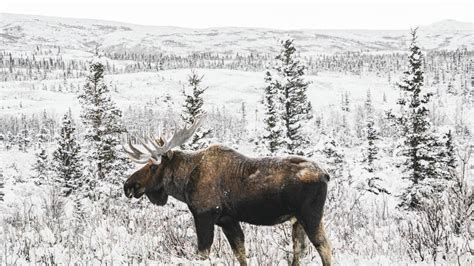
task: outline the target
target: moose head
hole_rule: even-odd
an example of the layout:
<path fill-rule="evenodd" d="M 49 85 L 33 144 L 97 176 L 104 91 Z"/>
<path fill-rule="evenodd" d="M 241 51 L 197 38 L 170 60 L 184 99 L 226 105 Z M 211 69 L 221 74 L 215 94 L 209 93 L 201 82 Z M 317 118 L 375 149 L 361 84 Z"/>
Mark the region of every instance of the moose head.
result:
<path fill-rule="evenodd" d="M 168 195 L 164 188 L 164 179 L 173 175 L 173 168 L 179 167 L 173 160 L 173 148 L 180 146 L 190 139 L 202 123 L 204 116 L 202 115 L 195 119 L 194 123 L 189 128 L 185 128 L 178 130 L 168 139 L 162 136 L 158 138 L 149 137 L 147 140 L 140 140 L 142 146 L 148 152 L 144 152 L 136 147 L 131 142 L 129 137 L 127 145 L 123 145 L 123 149 L 129 156 L 131 160 L 144 166 L 130 176 L 124 184 L 124 193 L 129 198 L 140 198 L 145 194 L 153 204 L 162 206 L 167 203 Z"/>

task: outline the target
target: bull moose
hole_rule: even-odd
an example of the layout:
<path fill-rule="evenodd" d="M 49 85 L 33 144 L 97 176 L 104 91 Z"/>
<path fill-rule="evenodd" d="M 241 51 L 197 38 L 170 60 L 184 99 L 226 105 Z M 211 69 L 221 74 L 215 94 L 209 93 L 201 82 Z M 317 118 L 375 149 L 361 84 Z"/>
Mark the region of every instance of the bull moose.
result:
<path fill-rule="evenodd" d="M 212 145 L 207 148 L 197 151 L 171 150 L 186 142 L 198 128 L 203 120 L 201 116 L 188 128 L 177 130 L 168 140 L 162 137 L 158 139 L 150 138 L 140 143 L 148 152 L 142 151 L 133 145 L 129 139 L 124 149 L 133 161 L 145 165 L 131 175 L 124 184 L 125 196 L 139 198 L 145 194 L 152 203 L 161 206 L 166 204 L 169 196 L 186 203 L 193 216 L 197 235 L 198 247 L 198 255 L 204 259 L 208 258 L 213 240 L 215 224 L 221 227 L 240 265 L 247 265 L 244 242 L 244 235 L 239 222 L 244 222 L 256 225 L 275 225 L 289 220 L 293 221 L 292 239 L 294 252 L 292 265 L 298 265 L 305 247 L 304 236 L 306 234 L 319 253 L 323 265 L 331 265 L 331 249 L 322 223 L 323 209 L 326 198 L 329 174 L 314 162 L 298 156 L 250 158 L 222 145 Z"/>

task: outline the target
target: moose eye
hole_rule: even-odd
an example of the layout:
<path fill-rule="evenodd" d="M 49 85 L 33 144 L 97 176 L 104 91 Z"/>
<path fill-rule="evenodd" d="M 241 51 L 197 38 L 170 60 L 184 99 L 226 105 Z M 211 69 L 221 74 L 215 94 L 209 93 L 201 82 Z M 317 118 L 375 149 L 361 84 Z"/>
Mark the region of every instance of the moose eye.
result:
<path fill-rule="evenodd" d="M 158 169 L 158 166 L 154 164 L 153 163 L 150 167 L 150 169 L 153 173 L 154 172 Z"/>

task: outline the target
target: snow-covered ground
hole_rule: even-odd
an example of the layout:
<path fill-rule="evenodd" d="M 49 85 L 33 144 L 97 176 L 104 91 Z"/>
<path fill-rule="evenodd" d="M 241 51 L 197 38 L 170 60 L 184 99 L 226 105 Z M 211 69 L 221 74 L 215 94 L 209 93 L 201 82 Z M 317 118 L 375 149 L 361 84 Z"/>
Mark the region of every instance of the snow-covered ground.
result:
<path fill-rule="evenodd" d="M 368 89 L 372 90 L 374 104 L 377 109 L 395 106 L 395 100 L 399 93 L 397 89 L 384 78 L 374 76 L 344 75 L 337 73 L 320 73 L 316 76 L 307 75 L 308 80 L 312 82 L 309 87 L 308 96 L 316 110 L 323 110 L 330 106 L 335 106 L 340 104 L 342 94 L 348 92 L 355 104 L 363 104 Z M 142 73 L 108 75 L 107 79 L 113 87 L 117 87 L 118 91 L 113 93 L 114 100 L 120 107 L 125 108 L 129 105 L 143 105 L 157 97 L 169 96 L 178 104 L 182 99 L 182 91 L 191 69 L 179 69 L 177 70 L 166 70 L 152 73 L 148 72 Z M 0 104 L 3 114 L 29 114 L 45 110 L 50 112 L 63 113 L 72 107 L 74 111 L 80 111 L 76 93 L 49 91 L 42 90 L 43 86 L 57 86 L 65 82 L 61 80 L 27 81 L 1 82 L 0 87 Z M 262 98 L 262 89 L 264 85 L 264 73 L 221 69 L 195 69 L 200 75 L 204 75 L 203 86 L 208 87 L 205 93 L 206 101 L 206 108 L 224 105 L 236 111 L 243 101 L 249 106 L 249 110 L 254 110 Z M 81 79 L 68 79 L 66 82 L 81 86 L 85 83 L 83 78 Z M 387 103 L 382 102 L 384 93 L 386 95 Z"/>
<path fill-rule="evenodd" d="M 154 252 L 147 257 L 154 258 L 146 263 L 209 263 L 196 260 L 194 256 L 195 240 L 192 220 L 184 205 L 174 200 L 165 207 L 152 206 L 145 198 L 131 204 L 125 197 L 106 211 L 110 214 L 99 214 L 101 207 L 84 203 L 92 214 L 91 222 L 83 225 L 84 234 L 77 241 L 91 246 L 82 246 L 76 253 L 67 251 L 57 238 L 58 234 L 67 239 L 72 238 L 69 231 L 59 228 L 44 216 L 54 197 L 54 187 L 46 186 L 36 187 L 30 179 L 34 174 L 30 167 L 34 160 L 33 149 L 25 153 L 0 147 L 1 167 L 6 181 L 5 200 L 0 206 L 3 219 L 12 219 L 27 226 L 17 236 L 8 225 L 3 230 L 3 241 L 19 241 L 24 244 L 18 245 L 10 252 L 15 253 L 29 243 L 41 243 L 40 247 L 30 247 L 36 254 L 31 254 L 33 261 L 44 261 L 45 254 L 53 256 L 58 263 L 82 259 L 95 263 L 113 261 L 119 263 L 138 261 L 145 262 L 140 256 L 144 252 Z M 381 197 L 366 195 L 361 198 L 369 205 L 364 208 L 375 212 L 367 217 L 373 221 L 360 221 L 374 227 L 370 249 L 383 249 L 371 256 L 354 254 L 355 247 L 347 251 L 335 237 L 339 229 L 333 227 L 332 222 L 328 222 L 327 227 L 335 249 L 335 261 L 340 265 L 356 264 L 360 265 L 413 264 L 410 260 L 401 253 L 399 237 L 392 219 L 397 216 L 395 197 L 403 186 L 400 170 L 395 165 L 390 150 L 393 146 L 389 143 L 380 143 L 384 156 L 376 163 L 377 175 L 381 177 L 384 185 L 392 194 Z M 351 97 L 353 107 L 362 106 L 368 89 L 371 89 L 375 109 L 379 112 L 393 108 L 399 91 L 384 78 L 373 76 L 359 76 L 336 73 L 320 73 L 316 76 L 307 76 L 312 83 L 308 91 L 315 112 L 330 115 L 340 108 L 341 96 L 347 92 Z M 143 106 L 148 102 L 152 102 L 152 109 L 171 108 L 178 114 L 183 101 L 182 90 L 190 69 L 160 71 L 156 73 L 142 73 L 109 75 L 105 78 L 118 90 L 111 95 L 125 113 L 128 106 Z M 252 131 L 259 125 L 258 118 L 252 118 L 253 110 L 262 108 L 260 102 L 262 95 L 263 73 L 225 70 L 195 69 L 199 74 L 204 75 L 203 86 L 208 87 L 205 96 L 207 109 L 225 106 L 230 113 L 238 113 L 242 103 L 246 102 L 249 113 L 247 128 Z M 2 114 L 9 116 L 38 114 L 45 110 L 60 116 L 69 109 L 77 116 L 80 110 L 76 94 L 69 92 L 54 92 L 41 90 L 42 84 L 62 83 L 63 80 L 20 82 L 3 82 L 0 86 Z M 288 224 L 277 229 L 245 226 L 250 263 L 285 265 L 291 256 L 289 228 Z M 226 264 L 233 258 L 222 234 L 218 234 L 210 263 Z M 361 149 L 357 146 L 344 151 L 349 164 L 356 183 L 364 179 L 357 173 L 363 173 L 360 163 Z M 64 226 L 74 226 L 69 224 L 73 219 L 72 203 L 66 201 L 61 218 Z M 26 258 L 5 254 L 5 263 L 27 263 Z M 314 249 L 310 247 L 310 253 L 304 258 L 303 263 L 314 264 L 318 259 Z M 255 153 L 250 145 L 243 145 L 238 149 L 249 156 Z M 447 99 L 447 113 L 455 112 L 453 99 Z M 357 236 L 353 236 L 355 242 L 365 238 L 359 227 Z M 387 212 L 384 219 L 379 218 L 376 210 Z M 82 84 L 84 79 L 68 80 L 68 82 Z M 166 103 L 162 101 L 165 95 L 172 99 Z M 165 230 L 175 230 L 173 235 L 165 234 Z M 145 231 L 139 226 L 149 226 L 151 231 Z M 32 226 L 45 226 L 40 229 L 28 228 Z M 28 219 L 39 219 L 37 225 Z M 349 203 L 355 195 L 347 195 Z M 171 246 L 176 250 L 164 250 Z M 172 245 L 185 245 L 178 248 Z M 173 237 L 183 237 L 178 240 Z"/>

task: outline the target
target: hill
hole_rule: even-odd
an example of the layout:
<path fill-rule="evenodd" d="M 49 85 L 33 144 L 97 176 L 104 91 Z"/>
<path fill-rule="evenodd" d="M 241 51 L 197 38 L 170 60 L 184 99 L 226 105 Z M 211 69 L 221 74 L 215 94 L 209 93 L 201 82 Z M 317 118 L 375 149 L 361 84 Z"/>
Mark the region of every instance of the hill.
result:
<path fill-rule="evenodd" d="M 408 30 L 319 30 L 315 29 L 283 30 L 256 28 L 237 28 L 233 27 L 197 29 L 159 26 L 146 26 L 98 20 L 50 17 L 0 13 L 0 49 L 21 51 L 30 50 L 39 45 L 44 47 L 53 46 L 83 51 L 90 51 L 99 46 L 106 51 L 138 51 L 150 53 L 156 53 L 189 54 L 195 52 L 214 52 L 222 54 L 249 53 L 266 53 L 273 52 L 279 39 L 290 37 L 295 39 L 302 54 L 331 53 L 349 51 L 384 52 L 405 50 L 407 45 Z M 445 20 L 420 28 L 420 44 L 425 50 L 438 49 L 456 49 L 464 46 L 471 50 L 474 46 L 474 28 L 472 23 L 465 23 L 452 20 Z"/>

